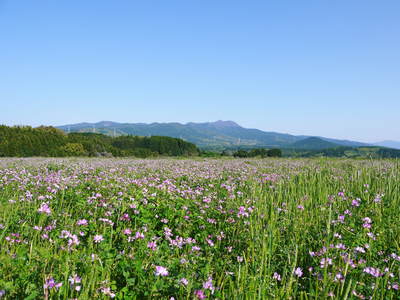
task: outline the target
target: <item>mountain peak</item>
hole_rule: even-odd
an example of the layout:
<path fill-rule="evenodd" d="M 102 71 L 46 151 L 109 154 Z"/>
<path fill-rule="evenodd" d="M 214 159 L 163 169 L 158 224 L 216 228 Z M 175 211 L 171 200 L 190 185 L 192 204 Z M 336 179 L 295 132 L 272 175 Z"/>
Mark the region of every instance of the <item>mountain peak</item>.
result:
<path fill-rule="evenodd" d="M 236 123 L 236 122 L 228 120 L 229 121 L 217 120 L 219 121 L 211 122 L 208 124 L 213 125 L 217 127 L 242 127 Z"/>
<path fill-rule="evenodd" d="M 96 123 L 93 125 L 104 127 L 106 127 L 118 125 L 120 124 L 112 121 L 101 121 Z"/>

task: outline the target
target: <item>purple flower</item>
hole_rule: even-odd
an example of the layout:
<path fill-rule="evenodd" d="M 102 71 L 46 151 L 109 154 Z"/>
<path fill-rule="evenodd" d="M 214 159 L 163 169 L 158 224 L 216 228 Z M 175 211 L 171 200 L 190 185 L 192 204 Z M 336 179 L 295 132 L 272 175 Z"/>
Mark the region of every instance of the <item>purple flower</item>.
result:
<path fill-rule="evenodd" d="M 212 277 L 210 277 L 212 276 L 208 277 L 207 281 L 203 283 L 203 289 L 204 289 L 208 290 L 207 289 L 211 291 L 211 293 L 214 293 L 215 287 L 213 285 L 212 281 Z"/>
<path fill-rule="evenodd" d="M 143 233 L 139 232 L 136 232 L 135 237 L 135 239 L 144 239 L 144 237 L 145 237 Z"/>
<path fill-rule="evenodd" d="M 123 234 L 127 235 L 131 235 L 132 234 L 132 230 L 128 228 L 127 228 L 123 230 Z"/>
<path fill-rule="evenodd" d="M 368 232 L 367 235 L 369 237 L 373 240 L 377 240 L 376 239 L 375 235 L 371 232 Z"/>
<path fill-rule="evenodd" d="M 371 228 L 371 224 L 367 223 L 364 223 L 363 225 L 363 229 L 364 228 L 370 229 Z"/>
<path fill-rule="evenodd" d="M 344 280 L 344 276 L 340 273 L 337 273 L 335 276 L 335 281 L 340 281 Z"/>
<path fill-rule="evenodd" d="M 276 271 L 273 275 L 273 279 L 278 280 L 276 281 L 281 281 L 281 277 Z"/>
<path fill-rule="evenodd" d="M 181 282 L 179 283 L 185 286 L 187 286 L 189 282 L 186 278 L 181 278 L 179 282 Z"/>
<path fill-rule="evenodd" d="M 168 268 L 166 268 L 162 266 L 156 266 L 156 268 L 155 275 L 158 276 L 167 276 L 169 273 L 167 269 Z"/>
<path fill-rule="evenodd" d="M 300 278 L 303 274 L 302 269 L 299 267 L 297 267 L 294 272 L 295 275 Z"/>
<path fill-rule="evenodd" d="M 361 253 L 365 253 L 365 249 L 362 247 L 359 246 L 355 248 L 355 251 Z"/>
<path fill-rule="evenodd" d="M 368 224 L 372 223 L 372 221 L 369 217 L 365 217 L 364 219 L 363 217 L 363 222 L 366 223 L 370 223 Z"/>
<path fill-rule="evenodd" d="M 56 289 L 58 290 L 62 285 L 62 283 L 57 283 L 52 276 L 51 278 L 47 279 L 43 287 L 45 288 L 43 289 Z"/>
<path fill-rule="evenodd" d="M 108 287 L 103 287 L 100 289 L 102 293 L 111 297 L 112 298 L 113 298 L 117 295 L 116 294 L 112 292 L 112 290 Z"/>
<path fill-rule="evenodd" d="M 156 242 L 152 241 L 150 242 L 148 242 L 147 247 L 152 250 L 155 251 L 157 248 Z"/>
<path fill-rule="evenodd" d="M 330 258 L 322 258 L 320 262 L 320 267 L 323 268 L 328 267 L 326 266 L 332 265 L 332 259 Z"/>
<path fill-rule="evenodd" d="M 69 276 L 69 280 L 71 288 L 73 288 L 77 291 L 79 292 L 81 289 L 81 284 L 80 286 L 81 281 L 81 277 L 79 277 L 79 276 L 75 274 L 76 275 L 74 275 L 70 277 Z"/>
<path fill-rule="evenodd" d="M 99 243 L 104 240 L 104 239 L 102 235 L 95 235 L 93 239 L 95 243 Z"/>
<path fill-rule="evenodd" d="M 199 299 L 206 299 L 206 296 L 202 290 L 196 290 L 194 293 L 195 296 Z"/>
<path fill-rule="evenodd" d="M 77 284 L 81 283 L 81 277 L 79 277 L 79 276 L 75 274 L 76 275 L 74 275 L 70 277 L 69 278 L 69 282 L 72 284 L 70 285 Z"/>
<path fill-rule="evenodd" d="M 82 220 L 78 220 L 76 224 L 80 226 L 83 226 L 88 225 L 88 221 L 85 219 L 80 219 Z"/>
<path fill-rule="evenodd" d="M 129 214 L 125 213 L 124 212 L 123 217 L 122 215 L 120 219 L 124 221 L 130 221 L 131 218 L 130 218 Z"/>
<path fill-rule="evenodd" d="M 382 274 L 378 268 L 369 267 L 365 267 L 363 271 L 366 273 L 371 275 L 375 277 L 380 277 L 384 275 L 383 272 Z"/>
<path fill-rule="evenodd" d="M 49 203 L 42 203 L 39 209 L 38 210 L 39 213 L 44 213 L 48 215 L 49 215 L 51 214 L 51 210 L 48 204 Z"/>
<path fill-rule="evenodd" d="M 344 244 L 340 243 L 335 246 L 336 249 L 340 249 L 345 250 L 346 248 L 346 246 Z"/>

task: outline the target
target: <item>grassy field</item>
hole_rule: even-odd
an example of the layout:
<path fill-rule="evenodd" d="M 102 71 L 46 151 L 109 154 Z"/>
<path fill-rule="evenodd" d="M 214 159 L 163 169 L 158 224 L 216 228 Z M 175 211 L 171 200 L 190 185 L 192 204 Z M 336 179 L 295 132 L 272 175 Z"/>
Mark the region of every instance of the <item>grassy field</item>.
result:
<path fill-rule="evenodd" d="M 305 159 L 182 160 L 52 159 L 0 159 L 0 299 L 287 299 L 400 299 L 400 166 L 397 161 Z"/>

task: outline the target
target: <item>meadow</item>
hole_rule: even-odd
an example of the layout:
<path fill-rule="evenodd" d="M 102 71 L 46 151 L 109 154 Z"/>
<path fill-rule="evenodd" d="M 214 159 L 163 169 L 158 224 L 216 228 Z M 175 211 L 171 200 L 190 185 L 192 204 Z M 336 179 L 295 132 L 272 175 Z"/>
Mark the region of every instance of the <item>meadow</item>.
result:
<path fill-rule="evenodd" d="M 0 161 L 0 299 L 335 299 L 400 299 L 400 163 L 395 160 L 302 159 L 165 159 L 148 160 L 126 159 L 84 159 L 6 158 Z"/>

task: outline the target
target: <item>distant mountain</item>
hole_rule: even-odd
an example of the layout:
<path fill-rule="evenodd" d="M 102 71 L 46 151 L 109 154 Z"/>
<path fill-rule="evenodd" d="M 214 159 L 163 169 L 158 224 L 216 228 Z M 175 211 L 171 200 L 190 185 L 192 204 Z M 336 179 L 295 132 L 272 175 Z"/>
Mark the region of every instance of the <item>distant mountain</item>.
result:
<path fill-rule="evenodd" d="M 383 141 L 375 143 L 374 144 L 374 145 L 379 146 L 391 148 L 396 149 L 400 149 L 400 142 L 396 141 L 386 140 L 387 141 Z"/>
<path fill-rule="evenodd" d="M 108 121 L 103 121 L 96 123 L 82 123 L 59 126 L 57 127 L 67 132 L 94 132 L 101 133 L 113 136 L 126 135 L 151 136 L 156 135 L 180 138 L 193 143 L 199 147 L 205 149 L 219 149 L 241 147 L 281 147 L 279 148 L 291 147 L 296 142 L 310 138 L 309 136 L 298 136 L 273 132 L 268 132 L 255 129 L 244 128 L 232 121 L 219 121 L 213 122 L 180 124 L 182 123 L 153 123 L 149 124 L 141 123 L 119 123 Z M 319 147 L 325 142 L 329 142 L 333 144 L 354 147 L 368 145 L 358 142 L 315 137 L 322 141 L 316 141 L 315 138 L 307 141 Z M 306 147 L 307 140 L 301 146 Z"/>
<path fill-rule="evenodd" d="M 296 142 L 289 146 L 295 149 L 317 150 L 333 148 L 342 146 L 342 145 L 335 143 L 330 142 L 326 140 L 316 137 L 309 137 Z"/>
<path fill-rule="evenodd" d="M 347 140 L 334 139 L 322 137 L 317 137 L 319 138 L 326 141 L 336 144 L 338 144 L 342 146 L 354 147 L 371 146 L 371 144 L 360 142 L 353 141 Z"/>

